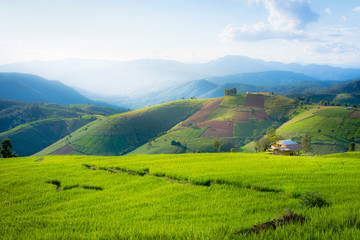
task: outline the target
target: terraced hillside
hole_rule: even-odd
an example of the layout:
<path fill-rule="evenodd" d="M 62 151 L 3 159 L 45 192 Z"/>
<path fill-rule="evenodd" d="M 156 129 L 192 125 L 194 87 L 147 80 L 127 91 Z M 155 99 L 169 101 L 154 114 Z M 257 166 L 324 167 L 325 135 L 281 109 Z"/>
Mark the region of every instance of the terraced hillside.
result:
<path fill-rule="evenodd" d="M 75 154 L 104 155 L 121 155 L 133 150 L 137 147 L 162 134 L 181 121 L 186 119 L 210 100 L 207 99 L 197 100 L 188 100 L 174 101 L 129 112 L 108 117 L 102 117 L 95 121 L 83 127 L 38 153 L 40 155 Z"/>
<path fill-rule="evenodd" d="M 277 133 L 281 135 L 285 138 L 291 138 L 300 142 L 300 137 L 307 133 L 312 135 L 312 140 L 313 152 L 317 154 L 328 154 L 336 152 L 343 152 L 348 150 L 350 142 L 355 142 L 358 146 L 360 143 L 360 110 L 347 110 L 343 107 L 316 107 L 295 117 L 277 129 Z"/>
<path fill-rule="evenodd" d="M 224 146 L 224 151 L 230 151 L 230 148 L 238 148 L 257 137 L 261 137 L 270 126 L 277 126 L 280 122 L 289 118 L 299 108 L 299 103 L 291 99 L 275 95 L 258 93 L 260 94 L 239 94 L 235 96 L 228 96 L 214 99 L 209 102 L 190 117 L 173 128 L 164 135 L 154 140 L 149 142 L 130 153 L 132 154 L 165 153 L 206 152 L 210 152 L 219 151 L 211 145 L 216 141 L 220 141 L 220 144 Z"/>

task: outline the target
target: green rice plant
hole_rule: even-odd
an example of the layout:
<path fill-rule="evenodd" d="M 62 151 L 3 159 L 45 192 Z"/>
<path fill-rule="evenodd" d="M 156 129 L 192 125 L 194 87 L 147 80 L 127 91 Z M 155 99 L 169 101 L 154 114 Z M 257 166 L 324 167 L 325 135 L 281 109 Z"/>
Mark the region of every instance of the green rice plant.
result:
<path fill-rule="evenodd" d="M 360 152 L 311 157 L 299 156 L 293 157 L 275 156 L 264 154 L 218 153 L 150 155 L 130 155 L 118 157 L 90 156 L 46 156 L 43 161 L 37 162 L 35 157 L 0 160 L 0 204 L 2 208 L 0 214 L 1 224 L 0 233 L 1 239 L 195 239 L 357 239 L 360 234 L 360 202 L 358 197 L 360 193 Z M 302 223 L 289 221 L 276 228 L 249 234 L 235 234 L 242 230 L 277 219 L 284 219 L 284 209 L 290 209 L 298 215 L 304 216 L 306 220 Z M 331 207 L 300 207 L 300 199 L 293 196 L 304 195 L 308 192 L 318 192 L 321 197 L 331 203 Z M 135 172 L 140 171 L 152 173 L 141 176 L 137 174 L 132 175 L 122 171 L 112 174 L 108 170 L 117 168 Z M 64 186 L 61 192 L 54 191 L 53 181 L 58 181 Z M 89 171 L 88 166 L 98 170 Z"/>
<path fill-rule="evenodd" d="M 305 192 L 305 194 L 301 197 L 300 202 L 300 206 L 303 207 L 311 208 L 313 207 L 317 207 L 321 208 L 322 207 L 329 206 L 329 204 L 323 197 L 322 198 L 318 192 Z"/>

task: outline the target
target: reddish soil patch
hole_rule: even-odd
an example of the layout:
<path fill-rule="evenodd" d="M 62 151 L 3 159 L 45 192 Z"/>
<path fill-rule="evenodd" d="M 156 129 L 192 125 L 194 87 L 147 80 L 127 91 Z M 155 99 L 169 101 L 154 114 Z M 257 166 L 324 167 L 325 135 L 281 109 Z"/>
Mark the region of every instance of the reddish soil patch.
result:
<path fill-rule="evenodd" d="M 264 109 L 264 96 L 259 94 L 248 94 L 246 100 L 245 106 L 250 107 L 254 107 L 262 109 Z"/>
<path fill-rule="evenodd" d="M 360 111 L 355 111 L 351 113 L 348 117 L 349 118 L 360 118 Z"/>
<path fill-rule="evenodd" d="M 67 145 L 59 149 L 54 151 L 55 152 L 53 152 L 48 155 L 67 155 L 76 150 L 74 150 L 74 149 L 67 144 Z"/>
<path fill-rule="evenodd" d="M 227 137 L 233 137 L 233 132 L 234 124 L 233 122 L 223 121 L 213 121 L 209 122 L 197 125 L 199 127 L 208 127 L 203 133 L 201 136 L 202 137 L 214 137 L 218 138 Z M 230 122 L 230 126 L 229 124 Z"/>
<path fill-rule="evenodd" d="M 249 120 L 249 118 L 254 118 L 255 116 L 250 112 L 239 112 L 234 115 L 234 116 L 227 120 L 232 120 L 238 122 L 248 122 Z"/>
<path fill-rule="evenodd" d="M 259 120 L 270 120 L 270 118 L 267 113 L 263 110 L 259 110 L 261 111 L 255 111 L 255 115 L 254 113 L 256 119 Z"/>
<path fill-rule="evenodd" d="M 223 96 L 222 98 L 217 98 L 209 102 L 201 108 L 195 113 L 182 123 L 183 126 L 187 126 L 189 122 L 190 123 L 198 123 L 206 121 L 211 114 L 212 113 L 216 110 L 222 101 L 223 100 Z"/>
<path fill-rule="evenodd" d="M 264 110 L 259 110 L 261 111 L 255 111 L 253 116 L 252 113 L 253 112 L 239 112 L 237 113 L 232 117 L 226 120 L 230 121 L 228 120 L 239 122 L 248 122 L 249 120 L 249 118 L 254 118 L 257 120 L 269 120 L 269 116 L 267 114 Z"/>

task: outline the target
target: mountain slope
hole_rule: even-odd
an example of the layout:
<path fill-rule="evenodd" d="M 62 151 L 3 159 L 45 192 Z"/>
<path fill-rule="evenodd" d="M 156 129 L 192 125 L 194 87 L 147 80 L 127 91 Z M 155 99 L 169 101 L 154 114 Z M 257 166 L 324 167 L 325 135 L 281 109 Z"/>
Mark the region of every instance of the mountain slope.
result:
<path fill-rule="evenodd" d="M 313 151 L 317 154 L 328 154 L 336 152 L 343 152 L 348 150 L 350 142 L 354 142 L 360 145 L 360 111 L 352 110 L 347 110 L 343 107 L 321 107 L 317 108 L 314 108 L 297 116 L 281 126 L 276 132 L 286 139 L 291 138 L 300 142 L 301 137 L 306 133 L 311 134 L 312 138 Z"/>
<path fill-rule="evenodd" d="M 150 154 L 167 153 L 210 152 L 219 151 L 212 147 L 215 140 L 220 142 L 219 150 L 222 151 L 230 151 L 230 148 L 238 148 L 249 142 L 262 136 L 268 128 L 277 126 L 282 121 L 287 120 L 300 105 L 297 101 L 276 95 L 266 94 L 239 94 L 235 96 L 229 96 L 213 99 L 190 117 L 173 128 L 165 134 L 131 152 L 131 154 Z"/>
<path fill-rule="evenodd" d="M 65 85 L 58 81 L 50 81 L 34 75 L 15 73 L 0 73 L 0 94 L 1 98 L 16 100 L 26 101 L 31 102 L 42 102 L 40 101 L 49 102 L 64 104 L 87 103 L 91 101 L 80 94 L 73 89 Z"/>
<path fill-rule="evenodd" d="M 0 133 L 0 139 L 4 139 L 7 138 L 11 139 L 14 151 L 20 156 L 29 156 L 43 149 L 67 135 L 81 127 L 95 120 L 97 118 L 94 116 L 84 116 L 76 118 L 52 118 L 41 120 L 36 121 L 21 125 L 8 131 Z"/>
<path fill-rule="evenodd" d="M 354 95 L 360 95 L 360 79 L 358 79 L 353 81 L 340 84 L 339 85 L 326 88 L 325 88 L 318 92 L 318 93 L 323 94 L 341 94 L 346 93 Z"/>
<path fill-rule="evenodd" d="M 105 107 L 86 104 L 77 104 L 65 106 L 57 104 L 43 103 L 30 103 L 12 100 L 0 99 L 0 132 L 6 131 L 11 129 L 22 124 L 45 119 L 52 118 L 74 118 L 90 114 L 103 115 L 105 116 L 119 113 L 124 111 Z"/>
<path fill-rule="evenodd" d="M 57 154 L 68 154 L 72 152 L 79 154 L 102 155 L 122 155 L 147 142 L 151 139 L 168 130 L 178 123 L 191 115 L 195 111 L 208 102 L 210 100 L 189 100 L 175 101 L 141 109 L 113 116 L 100 118 L 96 121 L 89 124 L 76 131 L 69 136 L 48 147 L 39 153 L 40 155 Z"/>

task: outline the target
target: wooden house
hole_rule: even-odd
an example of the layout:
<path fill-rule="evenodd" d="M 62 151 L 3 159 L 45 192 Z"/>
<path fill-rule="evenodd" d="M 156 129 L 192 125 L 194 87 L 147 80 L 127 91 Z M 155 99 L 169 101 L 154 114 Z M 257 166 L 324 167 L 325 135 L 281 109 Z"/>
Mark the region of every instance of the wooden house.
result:
<path fill-rule="evenodd" d="M 271 146 L 269 150 L 275 155 L 293 155 L 301 150 L 302 150 L 302 146 L 300 144 L 296 143 L 291 140 L 280 140 L 276 142 L 271 144 Z"/>

